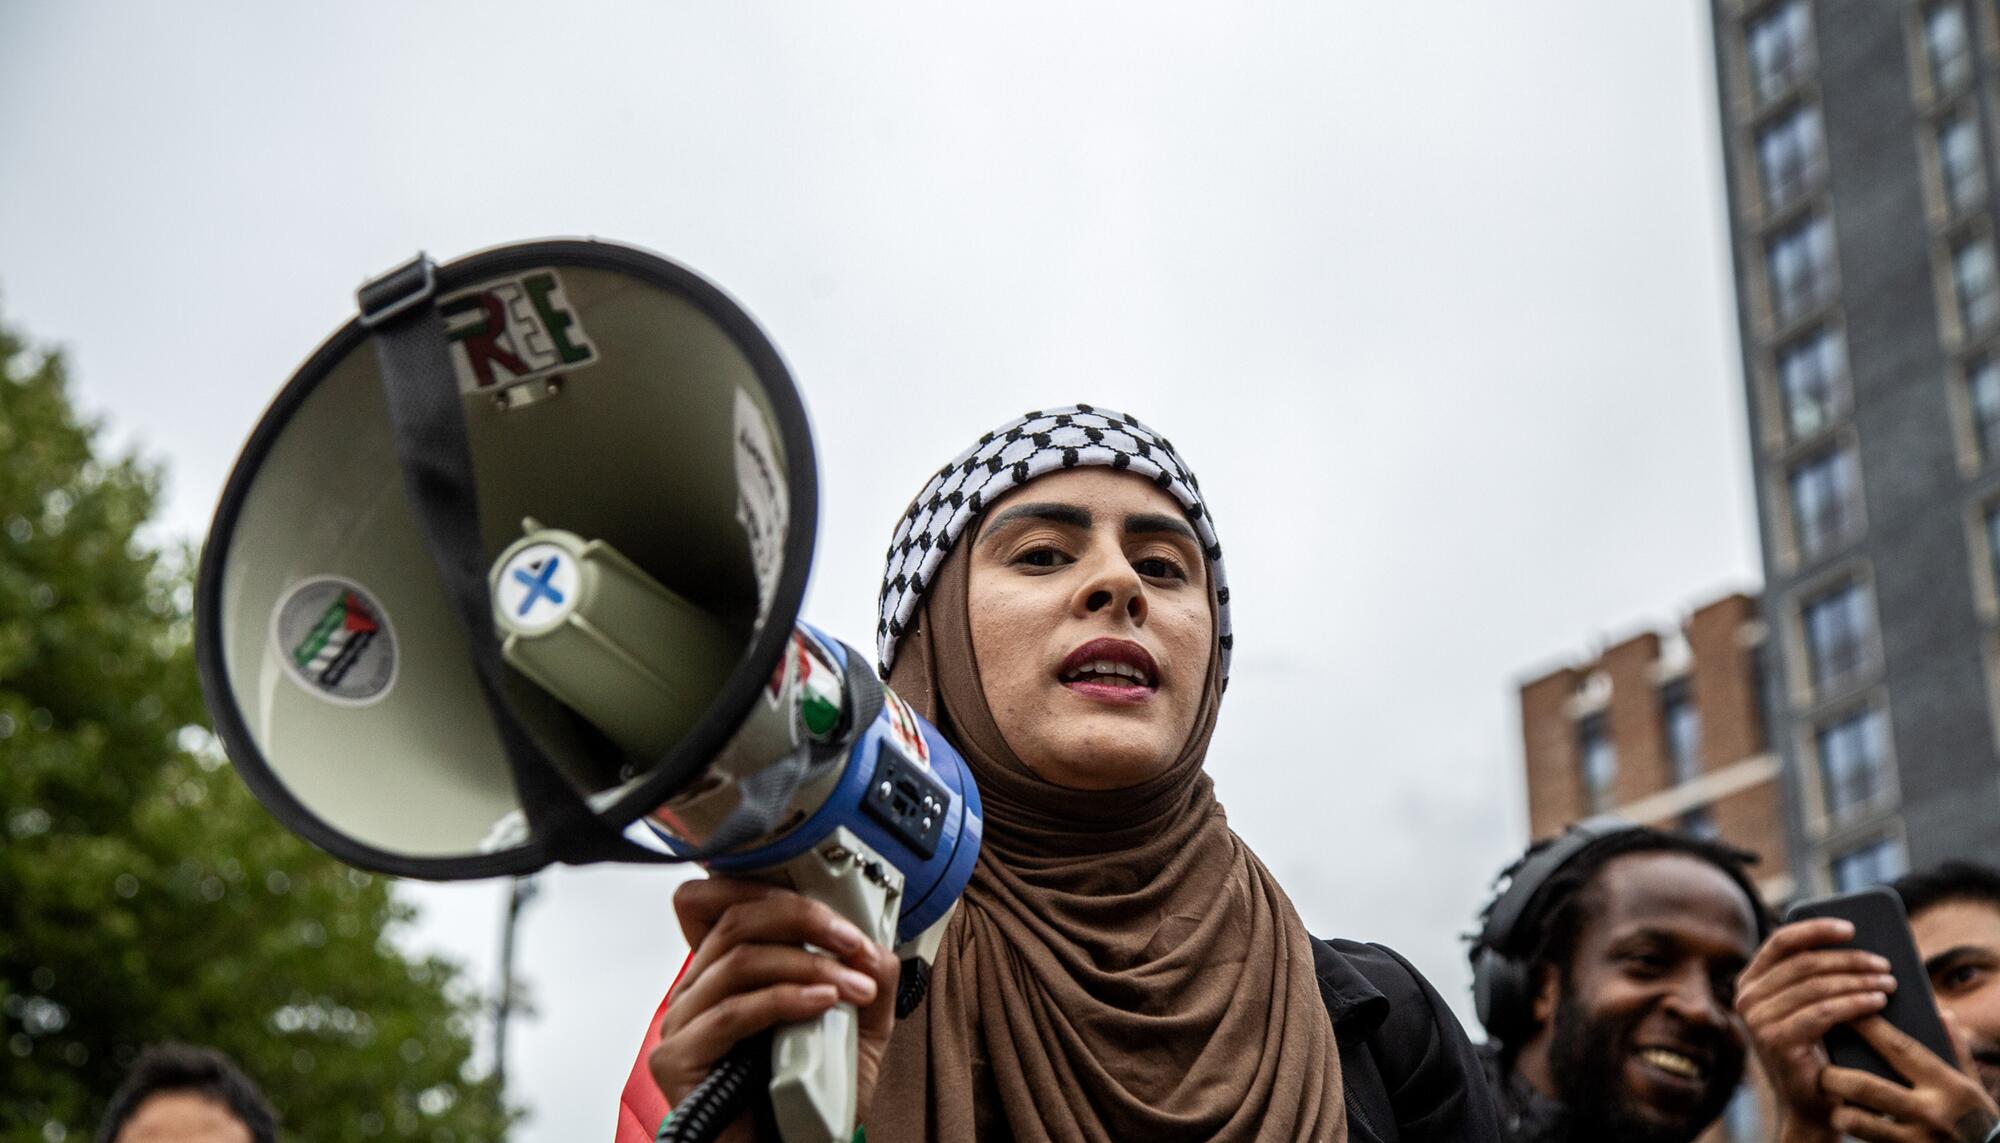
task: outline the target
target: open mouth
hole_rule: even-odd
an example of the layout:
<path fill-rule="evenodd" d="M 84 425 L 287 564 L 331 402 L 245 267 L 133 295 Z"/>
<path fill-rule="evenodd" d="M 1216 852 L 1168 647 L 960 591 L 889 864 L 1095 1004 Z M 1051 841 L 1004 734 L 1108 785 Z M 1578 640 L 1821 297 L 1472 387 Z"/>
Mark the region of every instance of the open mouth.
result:
<path fill-rule="evenodd" d="M 1071 652 L 1062 662 L 1057 671 L 1057 677 L 1064 686 L 1089 696 L 1134 699 L 1150 695 L 1157 688 L 1158 670 L 1150 654 L 1138 644 L 1125 640 L 1102 638 L 1089 641 Z"/>
<path fill-rule="evenodd" d="M 1668 1048 L 1653 1047 L 1641 1049 L 1637 1054 L 1640 1060 L 1649 1066 L 1673 1076 L 1698 1083 L 1705 1078 L 1706 1070 L 1701 1062 L 1683 1053 Z"/>

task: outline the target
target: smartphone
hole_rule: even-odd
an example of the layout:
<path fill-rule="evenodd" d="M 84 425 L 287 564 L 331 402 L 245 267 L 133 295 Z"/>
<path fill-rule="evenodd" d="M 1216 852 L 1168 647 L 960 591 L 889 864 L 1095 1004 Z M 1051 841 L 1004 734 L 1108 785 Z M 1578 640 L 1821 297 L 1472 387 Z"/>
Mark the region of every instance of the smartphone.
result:
<path fill-rule="evenodd" d="M 1798 903 L 1786 911 L 1786 923 L 1822 917 L 1834 917 L 1850 921 L 1856 933 L 1852 940 L 1838 947 L 1860 948 L 1887 959 L 1898 984 L 1880 1015 L 1956 1068 L 1956 1052 L 1941 1018 L 1921 960 L 1916 949 L 1900 897 L 1890 888 L 1880 886 Z M 1840 1025 L 1826 1035 L 1823 1042 L 1833 1064 L 1866 1071 L 1906 1086 L 1911 1084 L 1850 1025 Z"/>

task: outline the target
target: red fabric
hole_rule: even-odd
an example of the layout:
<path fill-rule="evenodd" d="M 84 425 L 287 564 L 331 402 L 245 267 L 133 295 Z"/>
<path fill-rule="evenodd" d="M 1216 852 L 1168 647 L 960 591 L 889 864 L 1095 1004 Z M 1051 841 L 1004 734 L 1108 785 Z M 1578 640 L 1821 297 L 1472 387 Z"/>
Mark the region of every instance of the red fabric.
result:
<path fill-rule="evenodd" d="M 646 1060 L 659 1039 L 661 1026 L 672 990 L 671 985 L 668 994 L 663 997 L 650 1023 L 621 1096 L 615 1139 L 615 1143 L 654 1143 L 659 1127 L 670 1109 L 663 1094 L 652 1079 Z M 685 960 L 672 984 L 676 987 L 689 962 Z"/>

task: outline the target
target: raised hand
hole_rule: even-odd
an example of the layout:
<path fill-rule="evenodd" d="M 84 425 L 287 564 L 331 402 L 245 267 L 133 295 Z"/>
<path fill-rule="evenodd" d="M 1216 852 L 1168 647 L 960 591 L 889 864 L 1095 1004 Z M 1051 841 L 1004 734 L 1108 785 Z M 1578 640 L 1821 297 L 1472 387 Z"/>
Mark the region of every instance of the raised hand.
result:
<path fill-rule="evenodd" d="M 1842 1102 L 1830 1118 L 1834 1127 L 1869 1143 L 1986 1143 L 2000 1120 L 2000 1110 L 1973 1075 L 1962 1037 L 1954 1034 L 1961 1057 L 1957 1068 L 1879 1016 L 1856 1023 L 1855 1028 L 1911 1086 L 1904 1086 L 1860 1070 L 1828 1066 L 1821 1075 L 1822 1090 Z"/>
<path fill-rule="evenodd" d="M 865 938 L 860 930 L 825 905 L 784 889 L 722 877 L 685 882 L 673 897 L 676 913 L 693 953 L 669 999 L 660 1041 L 648 1057 L 648 1068 L 670 1104 L 677 1106 L 737 1042 L 763 1029 L 814 1017 L 843 1000 L 857 1006 L 859 1018 L 859 1108 L 865 1117 L 893 1023 L 894 996 L 900 965 L 892 952 Z M 722 1136 L 729 1143 L 746 1143 L 751 1137 L 747 1115 Z M 832 955 L 807 950 L 808 943 Z"/>
<path fill-rule="evenodd" d="M 1880 1012 L 1897 983 L 1885 958 L 1862 950 L 1829 948 L 1854 938 L 1853 925 L 1838 918 L 1819 918 L 1782 926 L 1768 939 L 1739 978 L 1735 1005 L 1749 1029 L 1754 1047 L 1784 1106 L 1788 1140 L 1832 1139 L 1835 1102 L 1822 1088 L 1821 1075 L 1831 1065 L 1821 1041 L 1829 1029 Z"/>

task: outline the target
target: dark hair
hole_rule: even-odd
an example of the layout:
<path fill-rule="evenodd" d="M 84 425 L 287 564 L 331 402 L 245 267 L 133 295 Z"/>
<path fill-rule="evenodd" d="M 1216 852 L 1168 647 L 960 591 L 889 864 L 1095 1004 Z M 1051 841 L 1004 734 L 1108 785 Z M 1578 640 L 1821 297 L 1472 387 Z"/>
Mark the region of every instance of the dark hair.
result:
<path fill-rule="evenodd" d="M 1617 857 L 1641 853 L 1685 854 L 1710 863 L 1730 877 L 1751 904 L 1760 945 L 1775 923 L 1747 871 L 1758 859 L 1754 854 L 1714 840 L 1638 826 L 1613 833 L 1585 847 L 1550 876 L 1516 924 L 1510 947 L 1497 949 L 1533 967 L 1551 963 L 1566 974 L 1582 922 L 1584 893 L 1603 867 Z M 1495 879 L 1495 888 L 1504 886 L 1535 856 L 1559 840 L 1553 837 L 1533 844 Z M 1480 914 L 1482 932 L 1500 897 L 1498 892 Z M 1473 956 L 1479 955 L 1476 935 Z"/>
<path fill-rule="evenodd" d="M 1933 906 L 1954 901 L 1970 901 L 2000 908 L 2000 870 L 1963 861 L 1949 861 L 1931 868 L 1907 874 L 1893 882 L 1891 886 L 1902 899 L 1906 911 L 1911 917 Z"/>
<path fill-rule="evenodd" d="M 221 1052 L 210 1048 L 171 1043 L 148 1046 L 140 1055 L 128 1077 L 113 1096 L 97 1136 L 97 1143 L 112 1143 L 127 1122 L 149 1097 L 160 1092 L 184 1092 L 199 1095 L 225 1107 L 248 1129 L 254 1143 L 277 1143 L 276 1115 L 256 1085 Z"/>

